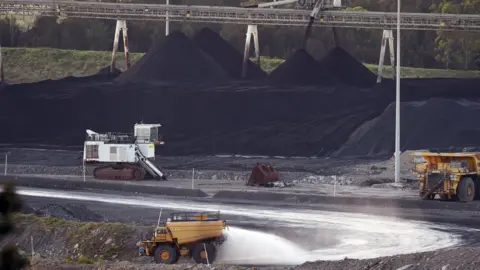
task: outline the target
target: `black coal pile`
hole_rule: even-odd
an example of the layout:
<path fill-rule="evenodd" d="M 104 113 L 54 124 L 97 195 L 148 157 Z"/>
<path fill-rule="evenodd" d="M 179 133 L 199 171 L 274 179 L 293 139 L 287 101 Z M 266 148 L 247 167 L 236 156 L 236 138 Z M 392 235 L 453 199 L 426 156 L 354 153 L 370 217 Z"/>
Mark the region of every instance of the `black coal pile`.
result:
<path fill-rule="evenodd" d="M 113 71 L 112 71 L 110 66 L 107 66 L 101 69 L 97 72 L 96 76 L 101 76 L 105 77 L 114 78 L 118 76 L 122 73 L 119 69 L 115 68 L 114 67 Z"/>
<path fill-rule="evenodd" d="M 0 120 L 4 128 L 0 134 L 0 142 L 17 143 L 37 143 L 57 145 L 82 145 L 85 137 L 85 129 L 91 129 L 97 132 L 130 132 L 136 122 L 160 123 L 164 126 L 161 131 L 167 144 L 159 149 L 161 155 L 208 155 L 225 153 L 304 156 L 323 155 L 339 148 L 353 131 L 364 122 L 379 115 L 388 103 L 378 104 L 372 93 L 354 88 L 303 89 L 298 87 L 288 90 L 272 88 L 228 88 L 224 86 L 204 88 L 175 87 L 169 86 L 152 86 L 148 84 L 106 85 L 81 89 L 70 89 L 68 98 L 58 95 L 47 96 L 50 89 L 38 89 L 37 96 L 21 97 L 21 91 L 6 94 L 10 96 L 8 106 L 0 106 Z"/>
<path fill-rule="evenodd" d="M 298 50 L 288 59 L 281 64 L 274 70 L 269 75 L 267 79 L 270 84 L 279 85 L 287 84 L 290 85 L 306 85 L 329 86 L 338 84 L 338 82 L 330 72 L 326 69 L 304 50 Z"/>
<path fill-rule="evenodd" d="M 339 80 L 346 84 L 359 87 L 366 88 L 372 87 L 376 82 L 377 76 L 368 69 L 368 68 L 342 48 L 337 46 L 324 56 L 319 62 L 322 66 L 326 68 L 331 73 L 336 76 Z"/>
<path fill-rule="evenodd" d="M 180 32 L 176 31 L 167 36 L 163 41 L 156 41 L 145 55 L 135 64 L 116 78 L 116 82 L 124 83 L 129 82 L 161 81 L 189 83 L 208 82 L 215 82 L 229 80 L 230 76 L 225 72 L 219 64 L 204 52 L 189 38 Z"/>
<path fill-rule="evenodd" d="M 212 30 L 208 28 L 203 28 L 198 32 L 194 38 L 194 40 L 198 46 L 218 63 L 232 77 L 238 79 L 242 79 L 243 54 L 238 51 L 229 43 L 222 38 L 222 37 Z M 247 59 L 247 70 L 245 79 L 250 80 L 262 80 L 268 75 L 260 67 L 251 61 Z"/>
<path fill-rule="evenodd" d="M 69 204 L 64 205 L 54 204 L 48 204 L 34 212 L 37 216 L 53 217 L 67 220 L 82 221 L 100 222 L 104 220 L 100 215 L 92 211 L 81 205 Z"/>
<path fill-rule="evenodd" d="M 426 101 L 408 102 L 402 103 L 401 108 L 401 150 L 407 150 L 456 147 L 455 148 L 480 146 L 480 127 L 475 124 L 472 117 L 480 114 L 480 100 L 475 101 L 434 98 Z M 387 108 L 379 117 L 365 123 L 354 132 L 350 137 L 346 144 L 334 154 L 341 156 L 372 155 L 385 155 L 394 153 L 395 113 L 395 104 L 391 103 Z"/>

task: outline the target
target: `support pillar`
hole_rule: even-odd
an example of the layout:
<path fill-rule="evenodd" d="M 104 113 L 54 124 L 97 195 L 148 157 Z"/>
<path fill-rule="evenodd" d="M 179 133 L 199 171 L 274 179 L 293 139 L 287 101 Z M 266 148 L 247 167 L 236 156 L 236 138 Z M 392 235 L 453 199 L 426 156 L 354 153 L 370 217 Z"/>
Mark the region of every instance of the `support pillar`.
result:
<path fill-rule="evenodd" d="M 380 83 L 382 79 L 383 73 L 384 60 L 387 40 L 388 41 L 390 58 L 390 63 L 392 67 L 392 70 L 393 78 L 395 78 L 395 74 L 396 70 L 395 66 L 394 47 L 394 42 L 393 44 L 394 39 L 392 30 L 383 30 L 381 45 L 380 55 L 378 67 L 377 78 L 377 83 Z"/>
<path fill-rule="evenodd" d="M 130 66 L 129 56 L 128 43 L 128 32 L 127 25 L 125 20 L 117 20 L 116 23 L 115 33 L 113 46 L 112 55 L 111 65 L 110 70 L 110 72 L 112 75 L 115 69 L 116 58 L 116 54 L 118 50 L 118 44 L 120 36 L 120 32 L 122 32 L 124 44 L 124 49 L 126 64 L 127 70 Z"/>
<path fill-rule="evenodd" d="M 242 68 L 242 78 L 246 78 L 247 68 L 247 64 L 250 53 L 250 44 L 252 36 L 253 34 L 255 51 L 256 62 L 259 67 L 260 65 L 260 56 L 258 34 L 258 30 L 257 25 L 248 25 L 245 44 L 244 52 L 244 56 Z"/>
<path fill-rule="evenodd" d="M 170 32 L 169 29 L 170 29 L 169 25 L 170 26 L 169 16 L 169 12 L 167 10 L 166 15 L 166 19 L 165 23 L 166 21 L 165 30 L 165 36 L 168 36 Z M 170 1 L 168 0 L 166 0 L 166 5 L 169 5 L 170 3 Z"/>
<path fill-rule="evenodd" d="M 122 32 L 123 36 L 124 52 L 125 56 L 126 66 L 127 69 L 130 68 L 129 54 L 128 41 L 128 30 L 126 20 L 122 20 Z"/>

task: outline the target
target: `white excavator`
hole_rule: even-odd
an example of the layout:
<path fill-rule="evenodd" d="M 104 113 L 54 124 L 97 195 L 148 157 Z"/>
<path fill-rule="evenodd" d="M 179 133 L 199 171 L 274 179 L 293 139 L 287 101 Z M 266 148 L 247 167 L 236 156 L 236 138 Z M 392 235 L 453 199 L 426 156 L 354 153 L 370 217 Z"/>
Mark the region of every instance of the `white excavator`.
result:
<path fill-rule="evenodd" d="M 115 180 L 138 180 L 149 179 L 166 180 L 166 176 L 153 162 L 155 159 L 155 146 L 164 144 L 158 132 L 159 124 L 141 124 L 135 124 L 133 134 L 123 133 L 109 133 L 101 134 L 88 129 L 86 131 L 87 136 L 84 145 L 83 161 L 87 164 L 94 164 L 105 163 L 106 165 L 95 168 L 93 172 L 94 179 Z"/>

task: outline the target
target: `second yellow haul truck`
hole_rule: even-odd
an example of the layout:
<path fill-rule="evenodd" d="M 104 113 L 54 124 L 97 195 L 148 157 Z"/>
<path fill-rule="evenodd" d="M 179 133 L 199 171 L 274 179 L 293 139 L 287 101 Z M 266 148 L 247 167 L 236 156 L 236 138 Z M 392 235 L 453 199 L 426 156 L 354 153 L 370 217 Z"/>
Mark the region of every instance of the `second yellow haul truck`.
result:
<path fill-rule="evenodd" d="M 414 158 L 414 166 L 413 171 L 417 174 L 419 182 L 419 194 L 422 199 L 433 200 L 437 195 L 443 200 L 457 200 L 463 202 L 469 202 L 474 200 L 480 198 L 480 153 L 476 152 L 441 153 L 429 152 L 415 152 L 411 154 Z"/>

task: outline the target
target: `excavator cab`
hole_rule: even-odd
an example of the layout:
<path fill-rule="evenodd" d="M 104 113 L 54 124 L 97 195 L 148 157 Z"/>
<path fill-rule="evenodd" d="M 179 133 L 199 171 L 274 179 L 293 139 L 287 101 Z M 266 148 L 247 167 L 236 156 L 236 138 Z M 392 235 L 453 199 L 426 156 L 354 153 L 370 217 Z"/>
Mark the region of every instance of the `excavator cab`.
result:
<path fill-rule="evenodd" d="M 413 171 L 416 173 L 419 181 L 419 196 L 423 199 L 433 200 L 438 194 L 442 200 L 457 200 L 463 202 L 469 202 L 480 197 L 480 153 L 472 152 L 450 153 L 415 152 L 411 154 L 415 160 L 424 160 L 424 162 L 415 163 Z"/>
<path fill-rule="evenodd" d="M 136 142 L 140 144 L 149 144 L 162 145 L 165 143 L 164 142 L 160 133 L 159 135 L 158 129 L 162 126 L 159 124 L 149 124 L 137 123 L 134 127 L 134 137 L 136 138 Z"/>

